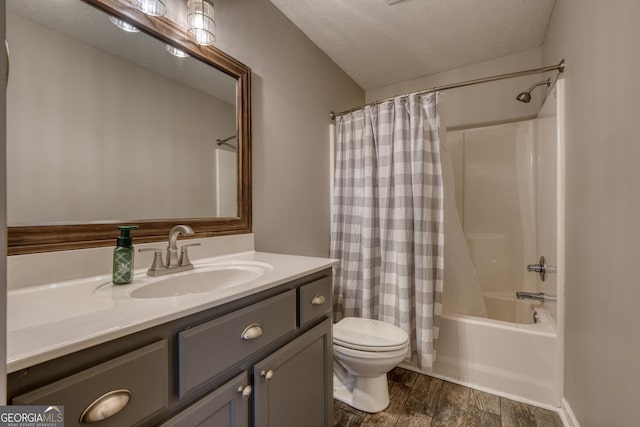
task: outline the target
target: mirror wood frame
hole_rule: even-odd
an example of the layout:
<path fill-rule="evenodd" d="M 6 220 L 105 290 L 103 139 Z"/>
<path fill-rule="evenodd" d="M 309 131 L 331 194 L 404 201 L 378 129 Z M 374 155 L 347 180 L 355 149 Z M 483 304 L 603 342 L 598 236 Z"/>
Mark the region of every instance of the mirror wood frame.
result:
<path fill-rule="evenodd" d="M 186 30 L 167 18 L 148 16 L 132 7 L 128 0 L 81 0 L 108 14 L 121 18 L 135 25 L 142 31 L 162 41 L 173 45 L 183 50 L 192 56 L 237 79 L 237 89 L 236 93 L 238 173 L 237 206 L 238 217 L 228 218 L 168 218 L 148 220 L 133 220 L 125 222 L 95 223 L 60 225 L 12 226 L 7 227 L 8 241 L 8 255 L 13 255 L 109 246 L 113 246 L 118 233 L 117 226 L 124 224 L 137 224 L 141 227 L 133 233 L 135 241 L 140 243 L 149 242 L 166 241 L 170 229 L 177 224 L 185 224 L 191 226 L 195 232 L 193 238 L 252 233 L 251 178 L 251 69 L 224 52 L 212 46 L 199 46 L 188 37 Z"/>

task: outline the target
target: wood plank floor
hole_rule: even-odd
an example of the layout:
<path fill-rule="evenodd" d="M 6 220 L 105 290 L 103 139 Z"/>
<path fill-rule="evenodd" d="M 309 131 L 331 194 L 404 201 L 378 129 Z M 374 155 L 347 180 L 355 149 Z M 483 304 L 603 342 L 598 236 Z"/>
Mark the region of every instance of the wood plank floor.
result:
<path fill-rule="evenodd" d="M 458 427 L 562 427 L 563 425 L 557 413 L 472 389 L 400 368 L 396 368 L 388 374 L 390 401 L 390 405 L 385 411 L 375 414 L 366 413 L 334 400 L 334 426 L 339 427 L 391 426 L 410 427 L 439 427 L 443 426 Z"/>

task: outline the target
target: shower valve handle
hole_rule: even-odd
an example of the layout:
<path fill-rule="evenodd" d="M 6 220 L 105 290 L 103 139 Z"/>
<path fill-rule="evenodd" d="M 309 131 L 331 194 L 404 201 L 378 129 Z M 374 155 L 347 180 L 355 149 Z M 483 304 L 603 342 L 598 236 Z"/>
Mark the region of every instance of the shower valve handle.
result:
<path fill-rule="evenodd" d="M 530 272 L 535 272 L 539 273 L 541 281 L 545 282 L 545 277 L 547 268 L 546 261 L 544 257 L 545 256 L 541 256 L 538 264 L 527 265 L 527 271 Z"/>

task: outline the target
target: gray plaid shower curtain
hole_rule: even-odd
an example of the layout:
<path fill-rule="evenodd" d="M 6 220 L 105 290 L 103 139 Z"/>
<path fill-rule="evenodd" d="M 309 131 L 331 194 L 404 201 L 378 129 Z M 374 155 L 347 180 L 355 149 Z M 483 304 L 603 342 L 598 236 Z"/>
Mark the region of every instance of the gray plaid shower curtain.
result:
<path fill-rule="evenodd" d="M 394 324 L 405 330 L 410 335 L 412 355 L 417 355 L 418 367 L 429 370 L 433 365 L 440 318 L 444 267 L 444 239 L 443 188 L 439 136 L 438 93 L 425 95 L 412 94 L 336 117 L 337 131 L 331 242 L 331 256 L 342 261 L 334 271 L 334 312 L 337 320 L 350 316 L 376 319 Z"/>

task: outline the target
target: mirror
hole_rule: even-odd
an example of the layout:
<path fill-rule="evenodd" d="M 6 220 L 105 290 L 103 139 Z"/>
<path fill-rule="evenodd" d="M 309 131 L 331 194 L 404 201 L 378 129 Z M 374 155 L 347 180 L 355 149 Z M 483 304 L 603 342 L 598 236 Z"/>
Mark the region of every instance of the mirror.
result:
<path fill-rule="evenodd" d="M 165 18 L 149 17 L 130 7 L 126 0 L 88 0 L 91 5 L 79 0 L 8 0 L 7 5 L 7 38 L 10 48 L 10 76 L 7 93 L 7 197 L 9 233 L 9 254 L 25 253 L 111 245 L 118 223 L 134 223 L 142 226 L 135 239 L 140 242 L 165 240 L 169 229 L 177 223 L 190 224 L 198 237 L 250 232 L 250 116 L 249 99 L 250 69 L 215 48 L 198 46 L 189 40 L 184 30 Z M 135 33 L 125 32 L 111 22 L 112 15 L 142 30 Z M 169 54 L 167 44 L 190 55 L 182 58 Z"/>

